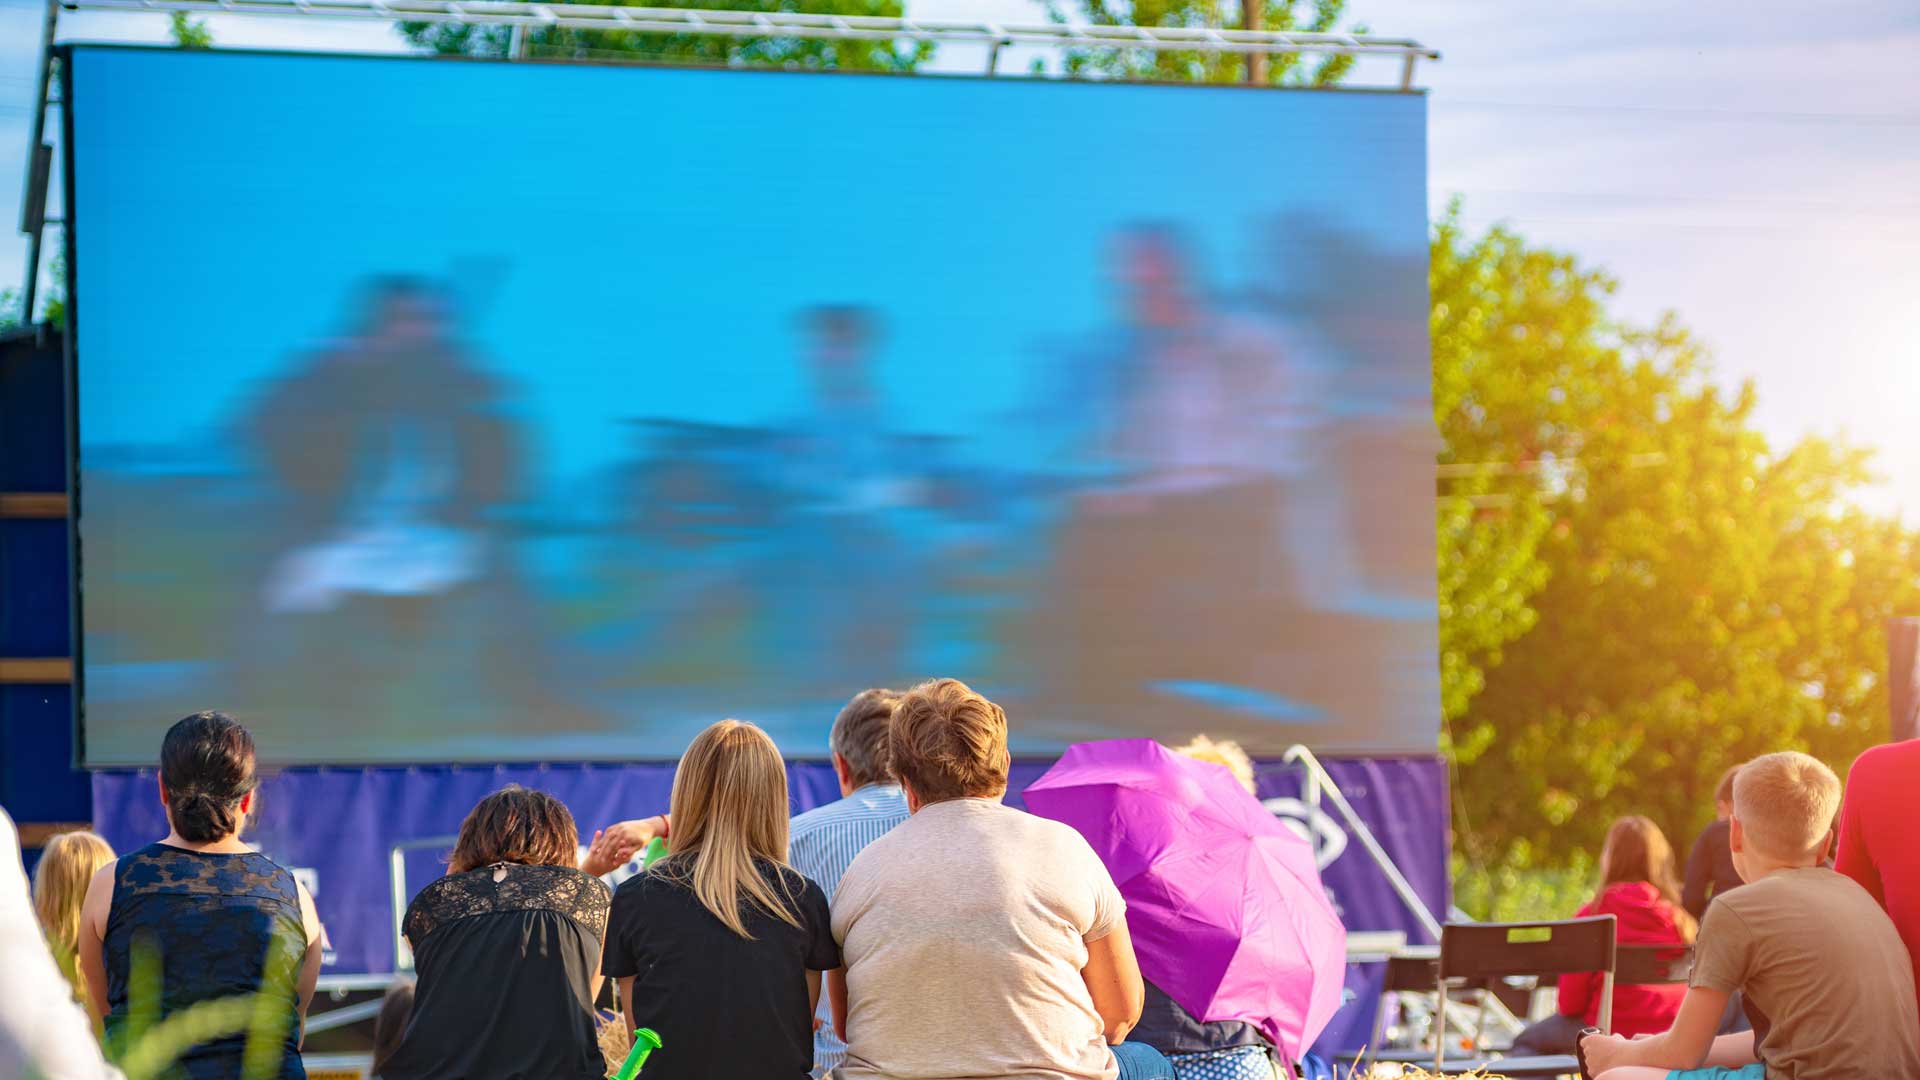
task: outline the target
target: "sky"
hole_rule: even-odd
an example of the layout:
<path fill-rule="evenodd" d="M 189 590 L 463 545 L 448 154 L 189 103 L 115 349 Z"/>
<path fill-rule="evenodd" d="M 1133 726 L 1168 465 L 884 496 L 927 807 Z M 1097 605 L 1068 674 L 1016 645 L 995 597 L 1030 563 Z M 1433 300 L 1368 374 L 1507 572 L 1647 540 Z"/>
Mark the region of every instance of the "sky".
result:
<path fill-rule="evenodd" d="M 1616 312 L 1642 322 L 1671 309 L 1712 349 L 1716 379 L 1758 385 L 1760 427 L 1779 448 L 1807 434 L 1839 436 L 1876 448 L 1885 484 L 1861 497 L 1868 506 L 1920 518 L 1920 429 L 1908 406 L 1920 376 L 1920 107 L 1920 7 L 1907 0 L 1848 2 L 1574 0 L 1548 5 L 1522 0 L 1350 0 L 1354 16 L 1376 33 L 1417 38 L 1444 53 L 1442 61 L 1422 65 L 1416 81 L 1431 93 L 1429 203 L 1436 215 L 1457 195 L 1473 228 L 1506 220 L 1534 242 L 1568 250 L 1619 279 Z M 22 175 L 41 7 L 29 0 L 0 0 L 0 190 L 16 189 Z M 217 42 L 234 46 L 395 51 L 401 44 L 381 24 L 221 16 L 211 20 Z M 1034 0 L 908 0 L 911 16 L 1029 22 L 1045 18 Z M 63 18 L 63 39 L 161 40 L 163 15 L 90 13 Z M 0 284 L 18 281 L 25 240 L 10 231 L 0 239 Z M 940 70 L 978 70 L 980 51 L 952 46 L 935 59 Z M 1362 81 L 1386 81 L 1390 72 L 1361 71 Z"/>

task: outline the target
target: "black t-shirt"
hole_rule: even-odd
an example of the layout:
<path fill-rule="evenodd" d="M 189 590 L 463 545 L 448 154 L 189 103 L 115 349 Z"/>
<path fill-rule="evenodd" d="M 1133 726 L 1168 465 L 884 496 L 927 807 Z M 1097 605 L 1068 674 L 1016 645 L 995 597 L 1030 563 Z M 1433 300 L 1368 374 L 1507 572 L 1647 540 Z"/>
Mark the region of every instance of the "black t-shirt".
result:
<path fill-rule="evenodd" d="M 591 984 L 611 901 L 606 884 L 569 866 L 501 865 L 443 877 L 425 887 L 409 906 L 403 926 L 416 960 L 416 997 L 398 1049 L 382 1070 L 383 1080 L 596 1080 L 605 1076 L 605 1062 L 597 1041 Z"/>
<path fill-rule="evenodd" d="M 750 905 L 743 905 L 743 919 L 753 941 L 736 935 L 698 901 L 689 887 L 676 880 L 670 863 L 622 882 L 613 899 L 602 972 L 612 978 L 634 977 L 630 1004 L 635 1024 L 655 1030 L 663 1042 L 644 1068 L 646 1080 L 722 1077 L 736 1080 L 805 1080 L 813 1065 L 812 1018 L 805 972 L 832 970 L 842 964 L 831 930 L 828 901 L 819 886 L 794 870 L 762 862 L 758 868 L 777 892 L 792 897 L 798 928 Z"/>
<path fill-rule="evenodd" d="M 1740 887 L 1743 883 L 1733 863 L 1730 845 L 1730 824 L 1725 820 L 1717 820 L 1707 826 L 1698 837 L 1686 863 L 1682 906 L 1696 919 L 1704 918 L 1707 907 L 1713 897 Z"/>

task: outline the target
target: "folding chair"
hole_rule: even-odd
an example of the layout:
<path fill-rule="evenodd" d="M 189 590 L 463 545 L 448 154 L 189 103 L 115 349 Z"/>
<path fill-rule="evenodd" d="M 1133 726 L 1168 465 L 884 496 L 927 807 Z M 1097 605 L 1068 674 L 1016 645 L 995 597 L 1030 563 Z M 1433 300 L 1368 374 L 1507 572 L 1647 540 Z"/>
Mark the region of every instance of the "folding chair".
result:
<path fill-rule="evenodd" d="M 1436 998 L 1434 1013 L 1437 1027 L 1415 1047 L 1384 1049 L 1388 997 L 1392 995 L 1418 994 L 1428 996 L 1434 995 L 1438 971 L 1438 950 L 1431 947 L 1412 947 L 1390 955 L 1385 960 L 1385 968 L 1370 1037 L 1363 1050 L 1337 1056 L 1335 1061 L 1350 1068 L 1363 1062 L 1411 1064 L 1431 1064 L 1435 1058 L 1431 1040 L 1444 1028 L 1443 1007 Z M 1469 982 L 1449 988 L 1450 992 L 1462 990 L 1487 990 L 1486 984 Z"/>
<path fill-rule="evenodd" d="M 1443 928 L 1436 981 L 1437 992 L 1444 996 L 1449 986 L 1466 981 L 1489 983 L 1508 977 L 1544 977 L 1580 973 L 1602 973 L 1599 1028 L 1610 1032 L 1616 961 L 1616 919 L 1612 914 L 1563 921 L 1522 923 L 1448 924 Z M 1549 1057 L 1505 1058 L 1495 1062 L 1475 1061 L 1473 1067 L 1488 1067 L 1501 1075 L 1516 1079 L 1578 1074 L 1578 1059 L 1565 1055 Z M 1446 1039 L 1439 1040 L 1433 1071 L 1443 1075 L 1472 1070 L 1448 1069 L 1445 1058 Z"/>

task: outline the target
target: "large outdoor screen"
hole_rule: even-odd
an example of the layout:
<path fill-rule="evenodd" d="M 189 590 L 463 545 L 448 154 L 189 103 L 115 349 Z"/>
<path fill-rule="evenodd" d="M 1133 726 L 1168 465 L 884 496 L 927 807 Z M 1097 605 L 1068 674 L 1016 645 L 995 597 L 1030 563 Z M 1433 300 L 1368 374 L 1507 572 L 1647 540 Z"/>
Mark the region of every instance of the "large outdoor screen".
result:
<path fill-rule="evenodd" d="M 1255 751 L 1433 752 L 1439 715 L 1426 289 L 1425 102 L 1419 95 L 310 56 L 77 47 L 70 69 L 83 732 L 89 764 L 150 763 L 168 722 L 203 707 L 234 711 L 281 763 L 673 757 L 702 726 L 728 715 L 758 722 L 794 757 L 823 756 L 833 714 L 855 690 L 953 674 L 1007 705 L 1017 754 L 1108 736 L 1232 737 Z"/>

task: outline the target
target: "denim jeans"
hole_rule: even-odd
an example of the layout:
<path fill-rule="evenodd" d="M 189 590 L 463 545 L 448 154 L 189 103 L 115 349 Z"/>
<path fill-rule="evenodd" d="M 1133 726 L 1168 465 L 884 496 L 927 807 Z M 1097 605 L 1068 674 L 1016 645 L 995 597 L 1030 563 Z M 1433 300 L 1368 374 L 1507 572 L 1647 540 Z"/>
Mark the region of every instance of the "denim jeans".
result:
<path fill-rule="evenodd" d="M 1119 1069 L 1118 1080 L 1176 1080 L 1172 1065 L 1158 1049 L 1144 1043 L 1124 1042 L 1110 1047 Z"/>

